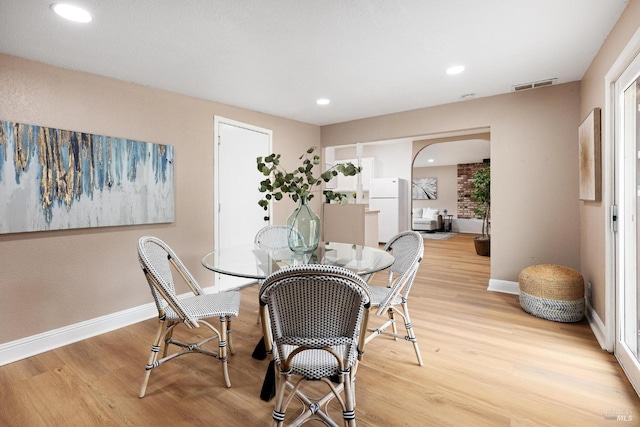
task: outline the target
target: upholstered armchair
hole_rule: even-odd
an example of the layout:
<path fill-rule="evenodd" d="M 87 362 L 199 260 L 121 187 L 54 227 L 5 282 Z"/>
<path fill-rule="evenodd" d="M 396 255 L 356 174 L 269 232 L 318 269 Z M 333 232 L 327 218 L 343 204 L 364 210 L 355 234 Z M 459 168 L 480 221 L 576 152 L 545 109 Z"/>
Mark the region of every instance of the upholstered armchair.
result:
<path fill-rule="evenodd" d="M 418 231 L 430 231 L 434 232 L 442 229 L 443 224 L 439 209 L 427 207 L 428 208 L 422 208 L 412 209 L 412 229 Z"/>

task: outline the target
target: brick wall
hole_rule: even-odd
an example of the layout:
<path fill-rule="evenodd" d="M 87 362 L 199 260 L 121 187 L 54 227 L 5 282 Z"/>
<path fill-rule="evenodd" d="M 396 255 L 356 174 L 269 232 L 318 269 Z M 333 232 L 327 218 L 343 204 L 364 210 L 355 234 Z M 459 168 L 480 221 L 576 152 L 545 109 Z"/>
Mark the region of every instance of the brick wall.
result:
<path fill-rule="evenodd" d="M 457 218 L 475 218 L 474 211 L 477 205 L 477 203 L 471 201 L 471 195 L 474 188 L 473 180 L 473 176 L 477 170 L 482 169 L 488 165 L 485 163 L 472 163 L 468 164 L 457 164 L 457 191 L 458 195 L 457 206 Z"/>

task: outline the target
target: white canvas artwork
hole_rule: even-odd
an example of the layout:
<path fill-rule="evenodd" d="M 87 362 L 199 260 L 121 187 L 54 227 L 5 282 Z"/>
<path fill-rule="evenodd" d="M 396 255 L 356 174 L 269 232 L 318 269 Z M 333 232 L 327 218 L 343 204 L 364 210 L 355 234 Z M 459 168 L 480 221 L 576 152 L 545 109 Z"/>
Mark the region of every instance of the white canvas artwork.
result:
<path fill-rule="evenodd" d="M 0 234 L 22 232 L 174 222 L 174 150 L 171 146 L 10 122 L 2 121 L 0 127 Z"/>
<path fill-rule="evenodd" d="M 412 198 L 415 200 L 425 200 L 423 199 L 433 200 L 437 199 L 437 178 L 433 177 L 427 178 L 418 178 L 412 179 Z"/>

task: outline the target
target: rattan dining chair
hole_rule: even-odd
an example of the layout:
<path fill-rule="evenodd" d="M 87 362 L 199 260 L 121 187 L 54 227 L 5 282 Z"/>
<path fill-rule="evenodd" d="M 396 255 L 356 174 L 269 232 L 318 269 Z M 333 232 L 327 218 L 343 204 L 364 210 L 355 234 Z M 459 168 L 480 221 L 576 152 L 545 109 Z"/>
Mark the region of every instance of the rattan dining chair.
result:
<path fill-rule="evenodd" d="M 379 286 L 371 285 L 371 276 L 367 279 L 369 284 L 372 299 L 371 308 L 377 316 L 387 315 L 387 320 L 377 328 L 368 328 L 369 334 L 366 339 L 367 343 L 379 335 L 387 335 L 396 339 L 400 338 L 412 343 L 420 366 L 422 366 L 423 362 L 415 333 L 412 327 L 408 304 L 408 298 L 418 269 L 424 253 L 424 245 L 422 236 L 417 231 L 404 231 L 391 238 L 383 248 L 394 256 L 395 260 L 389 269 L 385 286 Z M 396 313 L 404 320 L 406 335 L 399 334 L 396 325 Z"/>
<path fill-rule="evenodd" d="M 239 291 L 230 291 L 213 294 L 206 294 L 177 256 L 167 244 L 155 237 L 146 236 L 139 239 L 138 244 L 139 261 L 146 278 L 157 307 L 159 316 L 159 323 L 148 361 L 144 378 L 139 397 L 144 397 L 151 372 L 155 368 L 179 356 L 192 353 L 205 354 L 221 361 L 224 380 L 227 387 L 231 386 L 227 363 L 227 343 L 231 354 L 234 354 L 231 336 L 231 318 L 239 315 L 240 295 Z M 197 342 L 186 343 L 173 338 L 174 328 L 182 323 L 189 328 L 199 328 L 202 324 L 211 330 L 212 334 Z M 176 271 L 188 286 L 193 295 L 177 298 L 172 271 Z M 218 349 L 215 351 L 204 347 L 211 341 L 217 341 Z M 219 318 L 220 328 L 215 328 L 207 319 Z M 177 346 L 176 352 L 168 354 L 169 345 Z M 163 356 L 157 359 L 164 343 Z"/>
<path fill-rule="evenodd" d="M 286 225 L 268 225 L 259 230 L 256 234 L 254 241 L 256 246 L 263 249 L 276 251 L 281 250 L 289 250 L 288 239 L 288 234 L 292 228 Z M 260 324 L 260 314 L 258 315 L 256 324 Z"/>
<path fill-rule="evenodd" d="M 267 277 L 259 291 L 260 311 L 267 350 L 277 369 L 276 396 L 272 425 L 281 427 L 287 417 L 287 425 L 299 425 L 311 419 L 317 419 L 331 426 L 338 426 L 329 416 L 328 404 L 335 398 L 341 405 L 344 425 L 355 426 L 355 379 L 358 363 L 363 353 L 370 299 L 370 295 L 366 281 L 343 267 L 309 264 L 284 268 Z M 322 397 L 310 397 L 307 393 L 307 381 L 320 381 L 327 385 L 329 391 Z M 288 417 L 286 411 L 295 396 L 304 406 L 303 410 Z M 314 387 L 314 393 L 321 393 Z"/>
<path fill-rule="evenodd" d="M 268 225 L 258 231 L 254 239 L 254 243 L 259 247 L 266 249 L 284 249 L 288 248 L 288 234 L 290 227 L 283 225 Z"/>

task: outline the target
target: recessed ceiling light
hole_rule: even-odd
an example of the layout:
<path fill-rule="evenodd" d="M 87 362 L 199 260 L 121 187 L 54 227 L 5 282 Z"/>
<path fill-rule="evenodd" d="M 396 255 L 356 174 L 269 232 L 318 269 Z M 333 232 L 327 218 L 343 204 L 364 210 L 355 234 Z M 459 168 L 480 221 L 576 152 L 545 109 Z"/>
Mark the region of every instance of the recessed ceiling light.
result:
<path fill-rule="evenodd" d="M 433 163 L 434 161 L 434 159 L 433 158 L 429 158 L 428 161 L 429 163 Z"/>
<path fill-rule="evenodd" d="M 76 22 L 83 23 L 87 23 L 92 21 L 92 17 L 89 12 L 84 9 L 69 4 L 59 3 L 55 3 L 51 5 L 51 8 L 55 13 L 64 18 Z"/>
<path fill-rule="evenodd" d="M 453 66 L 448 68 L 446 71 L 447 74 L 451 75 L 458 74 L 464 71 L 465 69 L 465 67 L 461 65 L 456 65 L 458 66 Z"/>
<path fill-rule="evenodd" d="M 328 105 L 330 102 L 330 100 L 326 98 L 321 98 L 316 101 L 317 105 Z"/>

